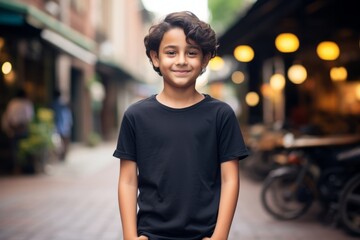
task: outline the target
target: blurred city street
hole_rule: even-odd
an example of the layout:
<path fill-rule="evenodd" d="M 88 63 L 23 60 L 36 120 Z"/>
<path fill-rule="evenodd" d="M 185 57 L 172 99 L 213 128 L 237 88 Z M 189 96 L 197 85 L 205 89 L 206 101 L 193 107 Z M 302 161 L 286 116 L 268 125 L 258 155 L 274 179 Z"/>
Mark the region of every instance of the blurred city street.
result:
<path fill-rule="evenodd" d="M 242 168 L 240 197 L 228 240 L 348 240 L 359 239 L 348 234 L 339 226 L 320 216 L 319 203 L 315 202 L 306 214 L 292 221 L 277 221 L 262 208 L 260 197 L 263 182 L 247 176 L 252 174 L 264 179 L 271 170 L 280 166 L 273 190 L 269 186 L 271 199 L 280 210 L 286 213 L 293 204 L 300 209 L 314 199 L 321 199 L 331 214 L 339 209 L 338 221 L 360 235 L 360 209 L 359 204 L 360 182 L 360 33 L 358 4 L 351 0 L 200 0 L 196 1 L 126 0 L 0 0 L 0 240 L 121 240 L 122 236 L 117 193 L 120 160 L 112 156 L 121 122 L 128 107 L 137 101 L 162 92 L 168 85 L 148 52 L 162 53 L 160 48 L 166 32 L 178 28 L 179 24 L 158 32 L 154 27 L 172 13 L 186 10 L 196 24 L 189 24 L 193 29 L 185 30 L 189 50 L 194 44 L 201 54 L 192 54 L 179 48 L 185 44 L 171 44 L 176 50 L 171 61 L 163 66 L 190 82 L 172 92 L 188 94 L 190 87 L 228 104 L 234 111 L 244 134 L 244 139 L 254 158 L 246 160 L 253 169 L 245 172 L 246 167 Z M 195 82 L 197 63 L 201 57 L 202 74 Z M 70 150 L 65 161 L 55 159 L 66 155 L 68 145 Z M 153 45 L 149 35 L 160 41 Z M 192 13 L 205 23 L 198 24 Z M 43 168 L 42 173 L 26 174 Z M 189 66 L 180 70 L 173 65 Z M 202 28 L 208 33 L 200 37 Z M 186 97 L 184 103 L 196 99 Z M 169 94 L 169 100 L 176 99 Z"/>
<path fill-rule="evenodd" d="M 68 158 L 65 162 L 58 162 L 46 167 L 47 173 L 38 175 L 2 177 L 0 181 L 0 240 L 109 240 L 122 239 L 117 200 L 118 159 L 111 157 L 116 143 L 108 142 L 94 148 L 90 148 L 79 144 L 72 144 Z M 357 239 L 347 235 L 341 229 L 320 223 L 317 219 L 315 209 L 299 220 L 284 222 L 274 220 L 264 212 L 260 204 L 259 195 L 261 184 L 249 180 L 242 174 L 241 190 L 239 202 L 229 240 L 276 240 L 315 240 L 319 239 L 334 240 L 346 240 Z"/>

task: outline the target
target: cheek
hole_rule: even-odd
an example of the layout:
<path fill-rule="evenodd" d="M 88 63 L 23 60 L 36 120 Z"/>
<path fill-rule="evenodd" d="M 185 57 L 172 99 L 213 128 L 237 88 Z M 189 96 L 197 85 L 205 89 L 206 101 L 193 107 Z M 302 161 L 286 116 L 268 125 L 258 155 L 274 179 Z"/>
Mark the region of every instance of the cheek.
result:
<path fill-rule="evenodd" d="M 202 68 L 203 65 L 201 61 L 197 59 L 194 59 L 191 63 L 191 65 L 195 68 Z"/>
<path fill-rule="evenodd" d="M 159 62 L 160 67 L 168 67 L 172 65 L 174 61 L 170 58 L 162 58 Z"/>

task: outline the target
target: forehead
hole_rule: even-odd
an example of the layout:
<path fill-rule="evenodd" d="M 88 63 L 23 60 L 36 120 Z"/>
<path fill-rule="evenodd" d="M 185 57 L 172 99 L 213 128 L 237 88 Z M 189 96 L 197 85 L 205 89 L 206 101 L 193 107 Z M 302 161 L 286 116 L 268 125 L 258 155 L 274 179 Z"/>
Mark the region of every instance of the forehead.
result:
<path fill-rule="evenodd" d="M 164 33 L 162 40 L 160 44 L 160 47 L 173 46 L 189 46 L 198 47 L 198 43 L 197 45 L 196 42 L 190 39 L 189 39 L 188 43 L 186 40 L 186 36 L 183 29 L 179 28 L 171 28 L 171 29 Z"/>

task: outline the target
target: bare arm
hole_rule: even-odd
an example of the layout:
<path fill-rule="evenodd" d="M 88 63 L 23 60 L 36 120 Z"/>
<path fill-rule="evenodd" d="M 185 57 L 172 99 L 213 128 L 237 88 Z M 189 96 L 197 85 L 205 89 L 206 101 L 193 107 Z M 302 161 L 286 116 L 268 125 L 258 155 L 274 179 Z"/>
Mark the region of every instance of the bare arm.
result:
<path fill-rule="evenodd" d="M 227 240 L 228 236 L 237 204 L 239 192 L 239 160 L 231 160 L 221 164 L 221 192 L 219 208 L 217 223 L 213 234 L 210 240 Z"/>
<path fill-rule="evenodd" d="M 136 223 L 137 205 L 137 192 L 138 188 L 137 171 L 137 166 L 134 161 L 126 160 L 121 160 L 120 165 L 120 169 L 118 189 L 118 197 L 120 213 L 122 225 L 123 232 L 123 236 L 124 240 L 132 240 L 137 239 L 137 227 Z"/>

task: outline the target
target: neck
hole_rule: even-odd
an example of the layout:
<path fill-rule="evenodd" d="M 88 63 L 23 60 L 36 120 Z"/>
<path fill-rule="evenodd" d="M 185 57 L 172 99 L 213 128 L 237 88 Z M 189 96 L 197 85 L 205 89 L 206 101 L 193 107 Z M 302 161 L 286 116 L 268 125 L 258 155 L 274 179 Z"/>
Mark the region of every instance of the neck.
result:
<path fill-rule="evenodd" d="M 204 99 L 204 96 L 198 92 L 194 89 L 183 90 L 171 89 L 164 88 L 157 96 L 157 100 L 161 103 L 170 107 L 177 108 L 181 108 L 188 107 L 197 103 Z"/>

